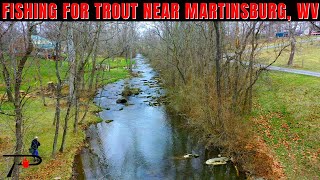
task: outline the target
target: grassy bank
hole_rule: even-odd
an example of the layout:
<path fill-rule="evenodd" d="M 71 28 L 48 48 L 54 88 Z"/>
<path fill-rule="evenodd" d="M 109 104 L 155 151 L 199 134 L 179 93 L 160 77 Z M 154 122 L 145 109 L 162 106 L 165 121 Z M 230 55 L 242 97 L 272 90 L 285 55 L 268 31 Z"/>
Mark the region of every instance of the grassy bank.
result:
<path fill-rule="evenodd" d="M 284 37 L 278 38 L 274 36 L 274 37 L 271 38 L 273 39 L 267 39 L 261 38 L 263 39 L 258 40 L 260 44 L 264 45 L 262 46 L 265 47 L 270 47 L 275 46 L 281 44 L 283 44 L 285 42 L 289 42 L 289 37 Z M 299 43 L 303 43 L 307 41 L 316 41 L 317 37 L 318 36 L 301 35 L 303 36 L 296 36 L 295 39 L 296 37 L 296 41 L 299 45 Z"/>
<path fill-rule="evenodd" d="M 320 100 L 320 78 L 277 72 L 265 72 L 254 87 L 254 101 L 253 112 L 244 117 L 239 118 L 231 124 L 226 124 L 227 128 L 227 132 L 233 132 L 225 142 L 215 142 L 216 137 L 209 134 L 215 129 L 208 120 L 210 113 L 213 114 L 216 106 L 216 99 L 210 99 L 204 90 L 205 86 L 199 81 L 194 81 L 194 84 L 184 86 L 183 88 L 167 88 L 167 92 L 170 102 L 168 106 L 174 113 L 178 113 L 187 118 L 182 123 L 189 126 L 190 131 L 201 137 L 204 142 L 216 146 L 222 147 L 222 154 L 234 154 L 234 160 L 241 168 L 240 170 L 248 171 L 250 176 L 260 177 L 262 176 L 271 179 L 276 179 L 287 177 L 290 179 L 316 179 L 320 177 L 320 163 L 319 159 L 320 149 Z"/>
<path fill-rule="evenodd" d="M 294 58 L 293 64 L 290 68 L 302 69 L 307 70 L 320 72 L 320 55 L 319 51 L 320 47 L 320 40 L 312 40 L 314 41 L 304 43 L 300 43 L 298 42 L 296 46 L 296 52 Z M 261 57 L 261 62 L 264 63 L 269 63 L 276 57 L 278 53 L 275 49 L 280 49 L 278 48 L 272 48 L 268 49 L 262 50 L 262 52 L 259 56 L 260 59 Z M 290 46 L 283 51 L 283 52 L 279 58 L 274 64 L 275 66 L 288 67 L 287 64 L 290 54 Z M 264 61 L 264 59 L 271 60 L 269 61 Z"/>
<path fill-rule="evenodd" d="M 28 61 L 27 67 L 24 72 L 25 80 L 23 81 L 22 90 L 27 90 L 29 86 L 32 87 L 31 92 L 31 97 L 27 102 L 23 111 L 24 119 L 24 152 L 29 155 L 28 149 L 34 136 L 38 136 L 41 143 L 39 151 L 43 161 L 40 166 L 32 166 L 27 169 L 21 169 L 23 179 L 51 179 L 55 177 L 61 177 L 61 179 L 68 179 L 71 175 L 74 156 L 78 149 L 82 144 L 85 137 L 84 129 L 87 125 L 102 121 L 93 113 L 99 109 L 92 103 L 90 103 L 89 112 L 84 122 L 80 126 L 80 130 L 75 135 L 73 132 L 73 117 L 69 121 L 69 125 L 67 139 L 64 153 L 58 153 L 55 159 L 51 158 L 52 147 L 55 128 L 53 121 L 55 110 L 55 99 L 48 96 L 46 99 L 47 106 L 43 106 L 41 98 L 38 94 L 39 90 L 39 83 L 38 74 L 36 66 L 37 60 L 40 65 L 40 75 L 42 78 L 43 84 L 46 88 L 48 81 L 56 82 L 55 73 L 55 62 L 53 61 L 40 59 L 33 59 Z M 0 115 L 0 150 L 1 154 L 11 154 L 14 152 L 15 140 L 15 124 L 14 117 L 10 116 Z M 123 68 L 124 58 L 119 58 L 113 62 L 120 65 L 117 67 L 111 66 L 110 71 L 98 71 L 99 76 L 104 80 L 98 83 L 101 85 L 114 82 L 129 76 L 128 72 Z M 4 158 L 0 157 L 0 177 L 5 177 L 9 170 L 12 164 L 12 158 Z M 62 102 L 60 130 L 58 141 L 58 148 L 60 147 L 64 122 L 64 116 L 66 112 L 66 102 L 64 98 Z M 65 75 L 68 70 L 68 62 L 62 62 L 61 70 L 62 78 L 66 78 Z M 11 104 L 6 102 L 0 107 L 7 112 L 12 112 L 13 108 Z M 90 65 L 86 67 L 85 79 L 89 77 L 91 67 Z M 0 96 L 4 93 L 3 79 L 0 82 Z M 80 107 L 80 118 L 83 115 L 84 107 Z M 85 94 L 91 94 L 95 92 L 88 92 Z M 118 60 L 121 62 L 116 62 Z"/>
<path fill-rule="evenodd" d="M 127 60 L 123 57 L 108 58 L 106 59 L 107 58 L 98 57 L 97 60 L 98 63 L 106 64 L 110 65 L 111 68 L 123 68 L 129 65 L 130 63 L 130 59 L 127 59 Z M 135 60 L 132 60 L 132 64 L 135 64 Z"/>
<path fill-rule="evenodd" d="M 320 178 L 320 102 L 320 78 L 277 72 L 271 72 L 263 75 L 260 79 L 255 87 L 256 92 L 255 103 L 253 114 L 254 114 L 253 122 L 255 122 L 255 132 L 262 137 L 270 149 L 276 154 L 276 158 L 281 162 L 286 175 L 290 179 L 316 179 Z"/>
<path fill-rule="evenodd" d="M 55 71 L 55 62 L 51 60 L 42 59 L 38 58 L 32 58 L 34 57 L 28 59 L 23 74 L 24 80 L 23 80 L 21 89 L 25 91 L 27 90 L 29 86 L 33 89 L 36 89 L 40 87 L 39 75 L 41 76 L 44 86 L 46 86 L 48 82 L 52 81 L 53 82 L 57 82 Z M 97 60 L 97 64 L 101 64 L 105 65 L 110 64 L 110 73 L 107 71 L 97 71 L 97 73 L 100 77 L 103 76 L 107 78 L 103 78 L 103 82 L 99 82 L 102 84 L 106 84 L 110 82 L 113 82 L 118 79 L 123 77 L 126 72 L 124 68 L 130 60 L 126 60 L 122 57 L 118 57 L 113 59 L 105 59 L 100 56 Z M 61 62 L 60 70 L 61 78 L 65 79 L 69 69 L 68 62 L 66 61 Z M 88 78 L 90 76 L 90 72 L 92 68 L 92 64 L 90 62 L 85 68 L 85 78 Z M 5 86 L 3 80 L 4 79 L 0 79 L 0 91 L 1 95 L 4 90 L 5 90 Z M 134 64 L 134 60 L 131 62 Z"/>

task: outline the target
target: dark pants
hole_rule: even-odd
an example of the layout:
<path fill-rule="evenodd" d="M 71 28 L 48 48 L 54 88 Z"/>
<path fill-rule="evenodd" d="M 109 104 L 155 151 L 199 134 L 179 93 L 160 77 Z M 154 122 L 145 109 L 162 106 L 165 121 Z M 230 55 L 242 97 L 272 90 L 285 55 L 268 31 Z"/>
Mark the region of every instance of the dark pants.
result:
<path fill-rule="evenodd" d="M 32 155 L 40 156 L 39 155 L 38 149 L 34 149 Z"/>

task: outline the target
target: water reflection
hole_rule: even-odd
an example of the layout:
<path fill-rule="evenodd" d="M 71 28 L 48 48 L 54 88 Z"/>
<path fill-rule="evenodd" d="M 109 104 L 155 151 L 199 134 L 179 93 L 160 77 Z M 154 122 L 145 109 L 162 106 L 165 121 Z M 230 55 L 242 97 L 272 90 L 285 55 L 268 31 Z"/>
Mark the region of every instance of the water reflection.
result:
<path fill-rule="evenodd" d="M 108 85 L 101 89 L 94 101 L 102 107 L 109 110 L 102 111 L 99 115 L 106 120 L 110 119 L 115 121 L 108 123 L 102 123 L 92 126 L 88 129 L 87 134 L 90 138 L 89 142 L 90 148 L 84 149 L 80 155 L 85 179 L 191 179 L 240 179 L 236 175 L 235 168 L 231 165 L 226 165 L 214 167 L 203 164 L 209 157 L 202 145 L 197 142 L 197 138 L 193 137 L 181 127 L 175 127 L 175 118 L 172 118 L 165 110 L 164 106 L 149 106 L 151 102 L 164 91 L 157 84 L 157 80 L 153 78 L 157 74 L 145 61 L 141 55 L 136 56 L 137 66 L 134 71 L 141 72 L 142 76 Z M 121 97 L 121 91 L 125 85 L 139 87 L 142 91 L 139 95 L 133 96 L 128 99 L 128 106 L 117 104 L 116 100 Z M 182 159 L 183 154 L 192 152 L 199 154 L 200 158 L 188 159 Z"/>

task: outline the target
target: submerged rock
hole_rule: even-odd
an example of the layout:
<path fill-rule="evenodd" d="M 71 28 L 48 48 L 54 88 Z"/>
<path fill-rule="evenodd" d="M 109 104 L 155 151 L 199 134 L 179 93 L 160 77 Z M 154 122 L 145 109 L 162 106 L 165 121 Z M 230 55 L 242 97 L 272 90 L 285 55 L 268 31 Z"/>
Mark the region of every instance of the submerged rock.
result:
<path fill-rule="evenodd" d="M 160 104 L 156 102 L 155 103 L 154 101 L 153 106 L 159 106 Z"/>
<path fill-rule="evenodd" d="M 126 86 L 122 92 L 121 95 L 126 97 L 129 96 L 133 95 L 137 95 L 141 92 L 143 92 L 139 89 L 141 88 L 131 88 L 127 86 Z"/>
<path fill-rule="evenodd" d="M 109 123 L 110 123 L 114 121 L 115 120 L 107 120 L 104 122 Z"/>
<path fill-rule="evenodd" d="M 120 98 L 122 99 L 119 99 L 115 102 L 118 103 L 122 103 L 122 104 L 127 102 L 128 101 L 124 98 Z"/>
<path fill-rule="evenodd" d="M 187 158 L 198 158 L 200 156 L 197 154 L 186 154 L 182 157 Z"/>

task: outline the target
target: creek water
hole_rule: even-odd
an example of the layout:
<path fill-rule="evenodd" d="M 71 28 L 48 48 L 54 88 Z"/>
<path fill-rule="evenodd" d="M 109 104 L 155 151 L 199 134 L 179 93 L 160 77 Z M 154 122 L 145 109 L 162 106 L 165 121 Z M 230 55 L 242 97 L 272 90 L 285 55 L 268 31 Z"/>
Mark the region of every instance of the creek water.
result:
<path fill-rule="evenodd" d="M 215 166 L 209 166 L 205 164 L 206 159 L 217 157 L 218 152 L 209 151 L 204 148 L 203 144 L 199 143 L 197 138 L 193 136 L 181 125 L 181 121 L 166 112 L 165 105 L 157 103 L 156 99 L 165 93 L 158 83 L 157 73 L 154 71 L 142 56 L 138 54 L 135 59 L 136 61 L 136 67 L 132 70 L 141 76 L 120 81 L 107 85 L 99 91 L 94 101 L 98 105 L 104 110 L 98 114 L 103 120 L 114 120 L 110 123 L 104 122 L 90 126 L 86 132 L 89 144 L 89 148 L 84 148 L 75 159 L 77 179 L 126 179 L 130 180 L 139 179 L 244 179 L 244 177 L 238 176 L 234 167 L 231 163 L 225 165 Z M 120 104 L 116 103 L 117 99 L 122 98 L 121 92 L 125 86 L 142 89 L 139 94 L 128 97 L 128 104 Z M 199 155 L 199 158 L 184 159 L 183 155 L 187 153 L 195 153 Z"/>

